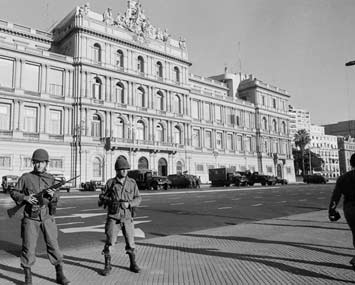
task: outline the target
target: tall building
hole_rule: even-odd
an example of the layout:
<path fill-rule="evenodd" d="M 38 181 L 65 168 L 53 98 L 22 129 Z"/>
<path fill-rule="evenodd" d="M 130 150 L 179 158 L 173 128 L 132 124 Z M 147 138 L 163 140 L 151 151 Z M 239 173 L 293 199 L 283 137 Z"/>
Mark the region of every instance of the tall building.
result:
<path fill-rule="evenodd" d="M 1 20 L 0 58 L 0 175 L 21 173 L 31 169 L 31 155 L 34 149 L 40 147 L 46 148 L 51 155 L 50 171 L 60 173 L 67 177 L 81 174 L 79 182 L 91 180 L 104 180 L 115 175 L 113 165 L 119 155 L 126 156 L 133 168 L 149 168 L 161 175 L 186 171 L 201 177 L 202 182 L 208 182 L 208 168 L 226 166 L 241 170 L 247 169 L 282 176 L 291 181 L 295 179 L 290 147 L 289 122 L 287 111 L 289 96 L 285 91 L 255 79 L 225 73 L 222 77 L 207 78 L 189 73 L 190 63 L 185 41 L 172 38 L 167 32 L 153 26 L 144 13 L 140 3 L 130 0 L 126 11 L 113 18 L 111 9 L 107 9 L 103 14 L 92 11 L 88 5 L 77 7 L 67 15 L 48 33 Z"/>
<path fill-rule="evenodd" d="M 290 117 L 290 134 L 293 140 L 295 133 L 299 130 L 304 129 L 309 133 L 310 133 L 311 123 L 310 112 L 303 109 L 296 108 L 290 105 L 288 106 L 288 110 Z"/>
<path fill-rule="evenodd" d="M 355 153 L 355 139 L 349 136 L 345 137 L 339 135 L 337 139 L 338 143 L 339 155 L 339 160 L 340 174 L 343 174 L 352 169 L 351 165 L 350 164 L 350 160 L 351 156 Z"/>
<path fill-rule="evenodd" d="M 332 124 L 330 124 L 324 125 L 325 131 L 326 134 L 340 136 L 348 136 L 355 137 L 355 120 L 349 120 L 347 121 L 343 121 Z"/>
<path fill-rule="evenodd" d="M 332 135 L 326 135 L 324 131 L 324 126 L 311 125 L 310 133 L 311 141 L 310 145 L 311 151 L 319 155 L 324 161 L 323 172 L 326 176 L 331 178 L 338 177 L 340 174 L 339 159 L 339 155 L 337 137 Z"/>

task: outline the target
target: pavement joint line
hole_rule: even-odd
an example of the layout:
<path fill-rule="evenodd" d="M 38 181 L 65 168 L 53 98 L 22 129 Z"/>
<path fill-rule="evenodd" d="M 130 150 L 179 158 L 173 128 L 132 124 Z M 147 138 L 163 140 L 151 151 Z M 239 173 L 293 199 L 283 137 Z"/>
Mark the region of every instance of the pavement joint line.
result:
<path fill-rule="evenodd" d="M 207 201 L 203 201 L 203 203 L 209 203 L 216 202 L 216 200 L 211 200 Z"/>
<path fill-rule="evenodd" d="M 262 203 L 257 203 L 259 204 L 250 205 L 254 207 L 255 207 L 263 205 Z"/>
<path fill-rule="evenodd" d="M 233 207 L 221 207 L 216 209 L 220 210 L 227 209 L 231 209 Z"/>
<path fill-rule="evenodd" d="M 173 203 L 169 205 L 180 205 L 185 204 L 181 202 L 179 203 Z"/>

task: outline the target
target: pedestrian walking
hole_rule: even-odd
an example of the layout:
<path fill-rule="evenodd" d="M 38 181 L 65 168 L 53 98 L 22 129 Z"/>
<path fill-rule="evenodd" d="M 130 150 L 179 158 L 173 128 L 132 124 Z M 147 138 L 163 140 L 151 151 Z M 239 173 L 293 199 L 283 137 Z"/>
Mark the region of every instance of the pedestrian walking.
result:
<path fill-rule="evenodd" d="M 56 282 L 60 284 L 70 284 L 69 280 L 64 276 L 63 269 L 63 256 L 59 248 L 58 241 L 58 235 L 57 228 L 54 217 L 59 196 L 54 190 L 49 189 L 42 195 L 37 195 L 42 191 L 56 184 L 54 177 L 50 174 L 46 172 L 49 160 L 49 156 L 47 151 L 43 149 L 38 149 L 33 152 L 32 159 L 33 171 L 23 174 L 19 179 L 14 189 L 10 193 L 13 200 L 18 204 L 24 204 L 24 210 L 21 225 L 22 250 L 21 253 L 21 265 L 24 269 L 25 279 L 25 284 L 29 285 L 32 284 L 32 277 L 31 268 L 35 263 L 35 253 L 39 232 L 42 232 L 46 244 L 47 252 L 50 262 L 55 266 L 56 272 Z"/>
<path fill-rule="evenodd" d="M 134 227 L 133 219 L 134 217 L 134 209 L 141 203 L 141 197 L 135 180 L 128 177 L 127 175 L 127 171 L 130 167 L 129 163 L 123 156 L 119 156 L 115 163 L 116 176 L 108 180 L 103 191 L 99 198 L 99 206 L 103 206 L 108 208 L 108 212 L 105 227 L 106 241 L 102 253 L 105 259 L 105 266 L 102 275 L 109 275 L 112 268 L 111 263 L 111 251 L 116 242 L 119 229 L 121 229 L 126 243 L 125 249 L 130 261 L 130 269 L 132 272 L 139 273 L 140 269 L 137 264 L 135 258 Z"/>
<path fill-rule="evenodd" d="M 199 175 L 196 179 L 196 188 L 200 188 L 201 180 Z"/>
<path fill-rule="evenodd" d="M 343 203 L 343 209 L 346 220 L 352 232 L 353 245 L 355 249 L 355 154 L 353 154 L 350 159 L 350 164 L 352 169 L 338 178 L 336 183 L 335 188 L 332 194 L 329 207 L 329 221 L 336 221 L 340 218 L 340 214 L 337 212 L 336 208 L 339 202 L 342 195 L 344 196 Z M 350 262 L 355 272 L 355 255 L 350 261 Z"/>

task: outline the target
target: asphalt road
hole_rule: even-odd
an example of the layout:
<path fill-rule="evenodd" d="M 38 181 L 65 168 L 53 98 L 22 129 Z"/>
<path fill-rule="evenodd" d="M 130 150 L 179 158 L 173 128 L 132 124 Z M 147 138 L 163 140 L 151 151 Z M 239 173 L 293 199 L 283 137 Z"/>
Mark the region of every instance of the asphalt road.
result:
<path fill-rule="evenodd" d="M 137 239 L 178 234 L 198 230 L 255 221 L 264 219 L 282 217 L 295 214 L 327 209 L 330 197 L 334 184 L 320 185 L 308 185 L 298 184 L 293 185 L 262 187 L 258 186 L 254 187 L 203 188 L 199 190 L 191 189 L 176 191 L 171 190 L 158 192 L 142 192 L 143 198 L 142 205 L 138 208 L 135 223 Z M 59 239 L 61 248 L 74 248 L 91 246 L 96 250 L 101 250 L 105 237 L 104 232 L 105 210 L 97 207 L 98 192 L 76 192 L 72 193 L 63 193 L 57 210 L 56 220 L 59 231 Z M 0 194 L 0 250 L 6 250 L 18 254 L 21 242 L 20 235 L 20 215 L 9 220 L 6 214 L 6 209 L 13 205 L 8 195 Z M 44 253 L 45 249 L 43 239 L 39 239 L 37 253 Z"/>

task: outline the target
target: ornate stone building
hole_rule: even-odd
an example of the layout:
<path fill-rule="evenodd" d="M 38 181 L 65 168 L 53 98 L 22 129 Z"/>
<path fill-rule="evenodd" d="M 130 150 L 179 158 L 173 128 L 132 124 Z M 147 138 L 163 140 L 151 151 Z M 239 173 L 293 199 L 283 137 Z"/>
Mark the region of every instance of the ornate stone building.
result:
<path fill-rule="evenodd" d="M 226 166 L 241 170 L 247 169 L 282 176 L 293 182 L 294 172 L 290 149 L 289 120 L 287 109 L 289 96 L 286 92 L 254 78 L 236 74 L 225 74 L 211 78 L 205 78 L 189 73 L 190 63 L 185 41 L 173 39 L 167 32 L 155 27 L 148 21 L 140 4 L 129 0 L 126 12 L 114 17 L 110 8 L 102 14 L 91 11 L 88 5 L 74 9 L 48 33 L 0 20 L 0 175 L 21 173 L 31 169 L 30 157 L 35 147 L 47 148 L 51 156 L 50 171 L 63 174 L 67 177 L 80 174 L 80 181 L 104 180 L 114 175 L 113 164 L 118 155 L 124 155 L 134 168 L 150 168 L 162 175 L 184 171 L 200 176 L 203 182 L 208 182 L 208 168 Z"/>

